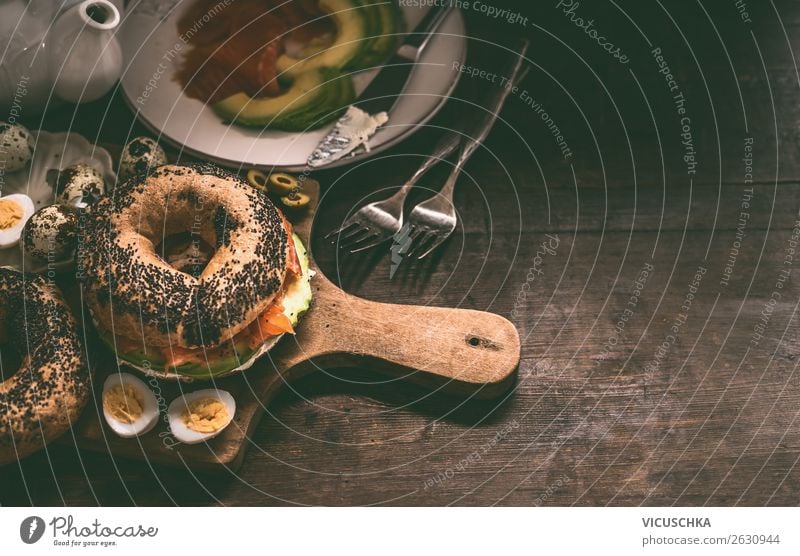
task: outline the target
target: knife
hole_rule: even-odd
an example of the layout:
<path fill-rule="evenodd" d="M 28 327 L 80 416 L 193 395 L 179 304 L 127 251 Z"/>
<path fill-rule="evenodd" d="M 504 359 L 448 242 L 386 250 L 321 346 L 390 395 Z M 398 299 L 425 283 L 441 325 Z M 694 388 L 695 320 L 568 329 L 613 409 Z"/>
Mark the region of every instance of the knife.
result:
<path fill-rule="evenodd" d="M 406 92 L 411 72 L 433 36 L 452 10 L 451 5 L 447 4 L 430 9 L 414 32 L 408 34 L 391 59 L 379 69 L 378 73 L 353 104 L 348 109 L 347 113 L 338 120 L 334 128 L 317 146 L 308 158 L 306 163 L 311 167 L 320 167 L 345 157 L 362 145 L 368 150 L 368 140 L 375 131 L 389 119 L 387 115 Z"/>
<path fill-rule="evenodd" d="M 360 95 L 354 105 L 370 114 L 386 111 L 390 113 L 392 109 L 407 91 L 408 82 L 412 71 L 431 39 L 454 9 L 449 2 L 430 9 L 413 31 L 408 33 L 393 55 L 380 69 L 378 73 Z"/>

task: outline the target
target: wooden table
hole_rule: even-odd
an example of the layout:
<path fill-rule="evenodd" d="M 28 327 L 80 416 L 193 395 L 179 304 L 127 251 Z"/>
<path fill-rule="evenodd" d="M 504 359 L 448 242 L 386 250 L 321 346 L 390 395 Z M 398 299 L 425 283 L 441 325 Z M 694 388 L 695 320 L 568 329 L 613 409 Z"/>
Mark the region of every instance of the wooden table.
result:
<path fill-rule="evenodd" d="M 793 54 L 800 45 L 800 7 L 791 2 L 751 3 L 748 23 L 732 3 L 645 2 L 583 4 L 570 15 L 548 2 L 533 9 L 522 2 L 504 4 L 530 17 L 526 25 L 493 20 L 478 12 L 468 11 L 470 30 L 507 45 L 516 34 L 532 38 L 532 69 L 518 93 L 512 95 L 493 134 L 469 165 L 456 194 L 461 225 L 454 237 L 425 264 L 403 268 L 390 280 L 390 255 L 385 249 L 360 258 L 342 258 L 320 237 L 379 188 L 395 186 L 427 150 L 435 134 L 429 130 L 359 167 L 314 174 L 326 188 L 313 246 L 324 272 L 350 292 L 375 300 L 484 309 L 509 317 L 518 327 L 523 344 L 518 384 L 508 396 L 490 402 L 451 398 L 400 382 L 377 382 L 364 373 L 339 369 L 309 377 L 282 394 L 257 429 L 245 462 L 238 474 L 198 475 L 56 447 L 0 472 L 0 504 L 162 505 L 387 504 L 414 505 L 794 505 L 800 502 L 800 329 L 798 323 L 800 252 L 787 259 L 800 231 L 792 231 L 800 218 L 800 79 Z M 46 129 L 76 129 L 91 139 L 113 143 L 144 131 L 117 97 L 48 115 Z M 625 65 L 604 50 L 569 18 L 583 16 L 630 57 Z M 416 199 L 443 180 L 443 167 L 418 188 Z M 473 41 L 473 49 L 496 60 L 502 48 Z M 658 47 L 676 88 L 659 71 Z M 478 77 L 464 78 L 473 87 L 489 86 Z M 477 60 L 495 72 L 499 64 Z"/>

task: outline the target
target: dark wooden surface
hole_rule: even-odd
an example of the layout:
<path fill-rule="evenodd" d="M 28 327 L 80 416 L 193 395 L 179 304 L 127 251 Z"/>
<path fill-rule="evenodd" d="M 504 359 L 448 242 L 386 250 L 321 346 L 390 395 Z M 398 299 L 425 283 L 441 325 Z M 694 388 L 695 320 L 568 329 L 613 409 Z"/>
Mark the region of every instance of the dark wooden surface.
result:
<path fill-rule="evenodd" d="M 611 58 L 551 4 L 498 3 L 528 14 L 528 27 L 494 22 L 479 13 L 469 13 L 470 31 L 495 42 L 472 42 L 473 60 L 495 70 L 502 48 L 515 34 L 530 37 L 533 68 L 522 86 L 544 105 L 575 155 L 565 163 L 550 131 L 518 95 L 510 98 L 502 120 L 468 167 L 457 191 L 460 230 L 431 260 L 389 278 L 391 260 L 386 250 L 356 259 L 342 259 L 320 236 L 378 190 L 397 185 L 428 147 L 436 130 L 429 130 L 355 169 L 315 173 L 325 189 L 313 243 L 322 271 L 348 291 L 373 300 L 485 309 L 512 318 L 523 340 L 519 382 L 510 395 L 489 402 L 449 397 L 398 381 L 377 381 L 369 372 L 334 369 L 308 377 L 280 394 L 255 432 L 247 459 L 237 475 L 199 475 L 57 447 L 0 472 L 1 504 L 192 504 L 257 505 L 289 504 L 518 505 L 796 505 L 800 500 L 800 352 L 798 258 L 784 265 L 800 204 L 800 79 L 793 52 L 800 51 L 800 6 L 795 2 L 748 2 L 751 24 L 741 20 L 734 2 L 581 2 L 576 14 L 590 20 L 631 57 L 626 66 Z M 115 143 L 141 131 L 119 98 L 47 116 L 47 129 L 75 128 L 93 139 Z M 678 114 L 650 50 L 660 46 L 685 98 L 698 164 L 695 175 L 687 176 Z M 738 230 L 743 197 L 752 186 L 747 223 L 728 286 L 720 283 Z M 642 267 L 654 266 L 624 327 L 618 326 Z M 744 138 L 753 137 L 753 184 L 746 184 Z M 681 309 L 699 266 L 707 269 L 688 311 Z M 555 253 L 541 255 L 545 234 L 557 234 Z M 442 168 L 419 188 L 417 199 L 442 180 Z M 770 317 L 758 345 L 751 341 L 765 312 Z M 793 269 L 782 290 L 776 287 L 782 269 Z M 674 344 L 667 339 L 677 318 L 680 323 Z M 527 280 L 527 299 L 515 301 Z"/>

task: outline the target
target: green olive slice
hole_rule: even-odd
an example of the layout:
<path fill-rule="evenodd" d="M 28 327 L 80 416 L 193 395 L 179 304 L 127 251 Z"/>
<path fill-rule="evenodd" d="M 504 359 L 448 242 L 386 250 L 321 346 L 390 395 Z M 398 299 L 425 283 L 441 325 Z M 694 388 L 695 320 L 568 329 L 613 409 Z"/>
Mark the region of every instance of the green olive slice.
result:
<path fill-rule="evenodd" d="M 280 199 L 282 204 L 286 207 L 290 209 L 297 209 L 305 207 L 310 203 L 310 198 L 307 194 L 300 192 L 296 192 L 290 195 L 282 196 Z"/>
<path fill-rule="evenodd" d="M 270 174 L 269 179 L 269 186 L 271 190 L 280 195 L 291 195 L 292 193 L 299 192 L 301 187 L 297 178 L 289 174 L 279 172 Z"/>
<path fill-rule="evenodd" d="M 268 193 L 268 186 L 267 188 L 268 177 L 265 173 L 255 168 L 250 168 L 247 173 L 247 181 L 251 186 L 265 194 Z"/>

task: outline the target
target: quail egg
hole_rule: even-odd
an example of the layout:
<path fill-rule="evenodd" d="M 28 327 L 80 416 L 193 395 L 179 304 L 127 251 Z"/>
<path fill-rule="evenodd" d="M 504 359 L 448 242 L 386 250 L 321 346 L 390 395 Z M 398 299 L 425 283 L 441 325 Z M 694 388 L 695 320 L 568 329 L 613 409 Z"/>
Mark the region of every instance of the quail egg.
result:
<path fill-rule="evenodd" d="M 77 241 L 78 219 L 74 211 L 68 208 L 57 205 L 53 205 L 44 208 L 33 214 L 25 225 L 22 234 L 22 240 L 21 244 L 24 256 L 32 256 L 41 260 L 63 261 L 71 256 L 76 246 Z"/>
<path fill-rule="evenodd" d="M 23 125 L 0 122 L 0 168 L 5 172 L 14 172 L 24 168 L 31 159 L 34 151 L 34 141 L 29 131 Z"/>
<path fill-rule="evenodd" d="M 120 159 L 119 172 L 120 178 L 126 179 L 139 173 L 145 172 L 152 168 L 166 164 L 167 160 L 166 154 L 161 146 L 153 139 L 146 137 L 136 137 L 124 146 Z"/>
<path fill-rule="evenodd" d="M 212 389 L 205 389 L 186 394 L 173 401 L 169 406 L 167 411 L 170 429 L 177 440 L 186 444 L 194 444 L 206 441 L 220 434 L 231 422 L 235 413 L 236 405 L 234 400 L 230 393 L 222 390 Z"/>
<path fill-rule="evenodd" d="M 150 431 L 155 425 L 158 419 L 159 413 L 158 403 L 154 394 L 145 384 L 142 380 L 128 373 L 117 373 L 109 376 L 104 383 L 102 398 L 103 412 L 106 421 L 115 433 L 124 438 L 129 438 L 142 435 Z"/>
<path fill-rule="evenodd" d="M 96 203 L 105 192 L 105 183 L 102 173 L 91 165 L 79 163 L 62 170 L 59 174 L 56 183 L 56 189 L 59 193 L 59 203 L 79 208 L 85 208 Z"/>
<path fill-rule="evenodd" d="M 0 249 L 11 247 L 19 242 L 24 227 L 29 218 L 33 215 L 35 210 L 33 201 L 27 195 L 21 194 L 14 194 L 3 197 L 0 197 Z"/>

